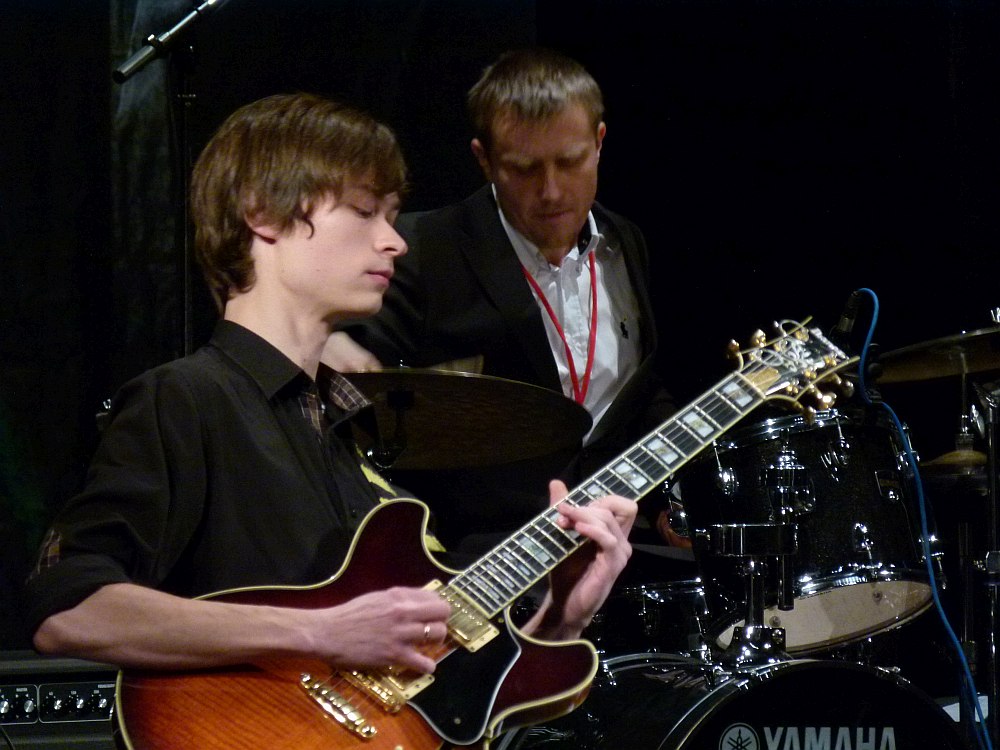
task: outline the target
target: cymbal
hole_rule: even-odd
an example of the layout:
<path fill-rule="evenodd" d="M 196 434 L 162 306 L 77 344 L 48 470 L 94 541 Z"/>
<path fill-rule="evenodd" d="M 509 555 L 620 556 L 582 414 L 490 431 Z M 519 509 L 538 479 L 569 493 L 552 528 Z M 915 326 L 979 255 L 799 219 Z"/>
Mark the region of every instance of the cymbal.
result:
<path fill-rule="evenodd" d="M 944 454 L 926 462 L 921 462 L 920 468 L 945 471 L 979 467 L 984 466 L 987 462 L 987 454 L 971 449 L 958 449 Z"/>
<path fill-rule="evenodd" d="M 394 469 L 452 469 L 494 465 L 549 455 L 561 450 L 577 448 L 593 422 L 585 408 L 560 393 L 527 383 L 477 374 L 430 369 L 400 368 L 369 372 L 344 374 L 374 403 L 379 432 L 387 453 L 382 466 Z M 373 439 L 365 446 L 365 435 L 358 435 L 363 448 L 375 448 Z"/>
<path fill-rule="evenodd" d="M 897 349 L 881 355 L 878 360 L 882 373 L 878 379 L 879 384 L 912 381 L 916 381 L 996 370 L 1000 370 L 1000 327 L 982 329 L 920 343 Z"/>

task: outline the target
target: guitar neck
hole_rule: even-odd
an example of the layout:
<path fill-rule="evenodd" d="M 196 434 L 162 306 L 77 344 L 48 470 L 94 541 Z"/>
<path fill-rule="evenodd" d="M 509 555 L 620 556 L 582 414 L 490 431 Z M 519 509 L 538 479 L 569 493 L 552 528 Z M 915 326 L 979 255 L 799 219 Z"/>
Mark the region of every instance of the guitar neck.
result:
<path fill-rule="evenodd" d="M 615 494 L 638 501 L 766 399 L 765 388 L 781 377 L 775 369 L 760 363 L 753 363 L 746 370 L 730 374 L 692 403 L 681 410 L 576 488 L 563 501 L 583 507 L 606 495 Z M 562 529 L 556 522 L 558 511 L 550 507 L 451 581 L 448 586 L 473 602 L 492 618 L 526 592 L 587 540 L 576 531 Z"/>

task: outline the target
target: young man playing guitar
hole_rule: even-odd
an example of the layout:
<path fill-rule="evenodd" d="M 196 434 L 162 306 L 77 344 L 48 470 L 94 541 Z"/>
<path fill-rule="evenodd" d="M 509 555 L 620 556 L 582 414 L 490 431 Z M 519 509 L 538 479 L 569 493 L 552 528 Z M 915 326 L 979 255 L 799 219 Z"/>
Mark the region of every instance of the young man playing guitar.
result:
<path fill-rule="evenodd" d="M 405 182 L 405 166 L 394 136 L 386 127 L 351 109 L 313 95 L 277 95 L 249 104 L 228 118 L 202 152 L 193 170 L 191 202 L 198 259 L 222 315 L 210 341 L 194 353 L 141 374 L 118 392 L 85 487 L 58 513 L 41 551 L 37 568 L 26 585 L 36 649 L 124 667 L 118 698 L 132 684 L 126 671 L 212 674 L 227 666 L 281 676 L 284 664 L 319 664 L 335 676 L 369 670 L 378 675 L 434 675 L 458 633 L 457 617 L 470 609 L 465 597 L 433 590 L 397 546 L 360 542 L 367 532 L 387 527 L 368 520 L 411 502 L 379 504 L 395 491 L 367 465 L 350 439 L 352 421 L 365 418 L 366 400 L 345 379 L 319 362 L 324 346 L 337 323 L 377 312 L 405 243 L 393 227 Z M 497 658 L 495 687 L 485 691 L 486 715 L 494 716 L 511 692 L 534 704 L 544 703 L 507 679 L 517 655 L 546 641 L 576 639 L 603 602 L 631 554 L 627 538 L 636 514 L 635 502 L 613 494 L 589 504 L 561 503 L 567 487 L 552 482 L 550 516 L 537 522 L 546 537 L 580 539 L 579 549 L 547 569 L 548 591 L 508 655 Z M 316 746 L 351 747 L 354 735 L 342 728 L 358 706 L 314 685 L 310 698 L 337 721 L 317 725 Z M 459 697 L 481 678 L 459 672 L 444 694 Z M 263 736 L 284 709 L 276 708 L 249 736 Z M 489 634 L 458 650 L 490 652 Z M 151 732 L 140 745 L 170 747 L 168 739 Z M 412 679 L 401 692 L 404 701 L 424 687 Z M 129 742 L 130 703 L 118 705 Z M 290 712 L 304 701 L 296 691 Z M 428 743 L 438 747 L 436 725 Z M 473 727 L 463 741 L 485 730 Z"/>

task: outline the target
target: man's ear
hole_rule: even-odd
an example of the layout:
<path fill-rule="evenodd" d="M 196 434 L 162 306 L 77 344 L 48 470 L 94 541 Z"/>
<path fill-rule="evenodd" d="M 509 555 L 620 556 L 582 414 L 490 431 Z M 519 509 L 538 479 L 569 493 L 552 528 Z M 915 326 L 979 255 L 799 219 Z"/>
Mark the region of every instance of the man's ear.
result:
<path fill-rule="evenodd" d="M 473 153 L 487 181 L 492 182 L 492 172 L 485 147 L 478 138 L 473 138 L 470 145 Z"/>
<path fill-rule="evenodd" d="M 280 227 L 269 222 L 259 213 L 254 215 L 245 215 L 244 220 L 250 230 L 267 243 L 274 243 L 282 233 Z"/>
<path fill-rule="evenodd" d="M 596 136 L 596 151 L 599 159 L 601 151 L 602 146 L 606 133 L 606 124 L 602 121 L 598 126 Z"/>

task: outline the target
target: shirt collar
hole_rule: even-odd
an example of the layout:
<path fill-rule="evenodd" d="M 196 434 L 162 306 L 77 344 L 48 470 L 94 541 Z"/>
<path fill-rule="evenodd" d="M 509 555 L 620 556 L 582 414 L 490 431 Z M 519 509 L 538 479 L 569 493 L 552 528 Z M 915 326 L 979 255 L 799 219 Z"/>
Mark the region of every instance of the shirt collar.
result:
<path fill-rule="evenodd" d="M 209 344 L 216 346 L 242 368 L 257 384 L 269 399 L 279 391 L 304 372 L 278 349 L 254 332 L 232 321 L 220 320 L 216 325 Z"/>
<path fill-rule="evenodd" d="M 495 184 L 490 184 L 501 223 L 522 264 L 533 273 L 537 273 L 543 270 L 551 270 L 551 265 L 535 245 L 515 228 L 507 219 L 497 198 Z M 588 251 L 598 248 L 598 244 L 589 242 L 592 237 L 602 238 L 598 231 L 596 222 L 592 211 L 588 211 L 587 222 L 581 231 L 577 243 L 566 256 L 571 258 L 585 257 Z M 579 249 L 583 244 L 583 252 Z"/>
<path fill-rule="evenodd" d="M 243 369 L 256 382 L 268 399 L 272 398 L 281 390 L 294 381 L 308 379 L 308 375 L 297 365 L 279 350 L 259 335 L 235 322 L 222 319 L 216 324 L 210 343 L 220 349 Z M 362 393 L 342 375 L 321 363 L 318 374 L 318 385 L 321 398 L 336 405 L 350 416 L 371 403 Z"/>
<path fill-rule="evenodd" d="M 325 399 L 341 408 L 348 418 L 372 403 L 366 396 L 343 375 L 324 364 L 320 362 L 318 374 L 318 384 L 320 392 Z"/>

